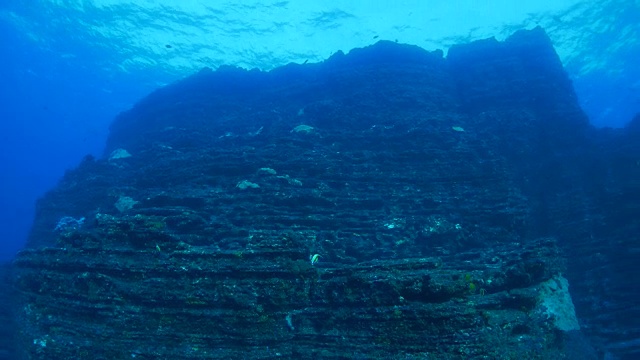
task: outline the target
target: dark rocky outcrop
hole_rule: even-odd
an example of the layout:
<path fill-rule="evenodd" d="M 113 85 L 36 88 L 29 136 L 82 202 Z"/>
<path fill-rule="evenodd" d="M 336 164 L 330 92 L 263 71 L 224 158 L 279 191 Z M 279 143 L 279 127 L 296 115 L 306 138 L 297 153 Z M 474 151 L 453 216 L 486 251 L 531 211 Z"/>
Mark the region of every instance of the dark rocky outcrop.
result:
<path fill-rule="evenodd" d="M 577 217 L 557 231 L 571 249 L 571 264 L 567 274 L 572 280 L 572 289 L 575 293 L 574 301 L 586 332 L 590 334 L 595 345 L 625 359 L 640 359 L 640 304 L 638 300 L 640 292 L 638 257 L 640 250 L 638 234 L 640 234 L 640 113 L 623 129 L 604 129 L 593 135 L 594 153 L 589 156 L 591 162 L 585 166 L 585 175 L 581 183 L 596 184 L 589 192 L 588 203 L 575 204 L 582 212 L 582 217 Z"/>
<path fill-rule="evenodd" d="M 584 250 L 598 218 L 621 219 L 621 215 L 602 208 L 614 183 L 622 187 L 629 172 L 611 180 L 600 173 L 615 154 L 601 151 L 611 140 L 590 128 L 550 42 L 541 29 L 519 32 L 505 42 L 489 40 L 453 47 L 445 60 L 440 53 L 388 42 L 334 56 L 321 64 L 289 65 L 269 72 L 249 71 L 228 67 L 206 70 L 153 93 L 114 121 L 104 159 L 87 158 L 40 201 L 29 245 L 14 262 L 20 303 L 20 344 L 29 358 L 258 359 L 274 358 L 595 359 L 577 326 L 563 273 L 575 274 L 574 259 L 565 260 L 565 249 L 578 245 Z M 599 274 L 591 273 L 579 284 L 582 293 Z M 627 225 L 638 212 L 631 206 L 625 209 Z M 626 191 L 637 191 L 638 183 L 631 183 Z M 593 302 L 578 299 L 583 309 Z M 601 334 L 589 327 L 590 336 Z"/>
<path fill-rule="evenodd" d="M 16 327 L 14 323 L 14 315 L 17 311 L 12 299 L 14 297 L 11 288 L 11 269 L 10 264 L 6 263 L 0 265 L 0 348 L 0 360 L 10 360 L 15 358 L 15 341 Z"/>

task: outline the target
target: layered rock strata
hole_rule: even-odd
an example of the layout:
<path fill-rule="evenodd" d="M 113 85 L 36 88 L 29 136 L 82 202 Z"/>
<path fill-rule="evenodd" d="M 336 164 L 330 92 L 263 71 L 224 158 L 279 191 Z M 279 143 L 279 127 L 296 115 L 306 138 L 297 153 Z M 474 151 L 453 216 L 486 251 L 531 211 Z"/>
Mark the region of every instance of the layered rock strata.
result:
<path fill-rule="evenodd" d="M 40 202 L 29 245 L 14 262 L 20 303 L 21 345 L 29 358 L 147 358 L 152 359 L 307 358 L 526 359 L 591 358 L 593 351 L 582 340 L 565 277 L 566 263 L 560 249 L 573 232 L 562 228 L 598 205 L 589 193 L 599 182 L 584 182 L 585 149 L 592 149 L 592 132 L 550 42 L 541 29 L 519 32 L 504 42 L 489 40 L 453 47 L 447 57 L 415 47 L 386 42 L 334 56 L 320 64 L 290 65 L 265 73 L 227 67 L 204 71 L 153 93 L 114 121 L 103 160 L 88 157 Z"/>

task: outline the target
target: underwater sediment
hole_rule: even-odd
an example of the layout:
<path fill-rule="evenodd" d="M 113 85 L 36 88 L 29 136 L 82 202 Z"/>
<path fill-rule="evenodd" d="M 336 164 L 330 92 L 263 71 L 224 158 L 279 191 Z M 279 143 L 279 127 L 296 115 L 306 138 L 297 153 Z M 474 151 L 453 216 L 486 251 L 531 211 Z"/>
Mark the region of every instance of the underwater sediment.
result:
<path fill-rule="evenodd" d="M 582 334 L 568 286 L 584 261 L 572 266 L 570 240 L 590 234 L 601 210 L 608 178 L 598 175 L 607 165 L 606 136 L 598 144 L 550 41 L 540 28 L 518 32 L 502 43 L 492 39 L 452 47 L 447 55 L 389 41 L 337 54 L 322 63 L 286 66 L 267 72 L 226 67 L 206 70 L 154 92 L 114 120 L 103 159 L 88 157 L 39 202 L 28 246 L 14 261 L 12 270 L 18 313 L 18 342 L 22 356 L 35 359 L 235 359 L 299 358 L 304 359 L 380 358 L 391 359 L 588 359 L 597 356 Z M 592 276 L 576 280 L 579 289 L 593 289 Z"/>

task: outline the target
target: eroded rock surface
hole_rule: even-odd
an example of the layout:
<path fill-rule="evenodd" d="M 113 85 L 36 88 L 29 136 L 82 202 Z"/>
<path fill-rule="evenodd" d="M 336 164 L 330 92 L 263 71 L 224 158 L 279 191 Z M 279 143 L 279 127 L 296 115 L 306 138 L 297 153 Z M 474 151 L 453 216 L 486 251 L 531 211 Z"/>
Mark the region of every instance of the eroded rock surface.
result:
<path fill-rule="evenodd" d="M 608 161 L 593 141 L 597 135 L 578 106 L 571 85 L 545 33 L 540 29 L 519 32 L 504 42 L 489 40 L 453 47 L 445 59 L 442 53 L 386 42 L 334 56 L 321 64 L 289 65 L 266 73 L 226 67 L 215 71 L 207 70 L 155 92 L 114 120 L 104 159 L 87 158 L 40 201 L 28 248 L 13 263 L 20 304 L 20 344 L 30 358 L 255 359 L 278 358 L 493 359 L 587 359 L 596 357 L 571 318 L 560 318 L 567 312 L 566 250 L 573 235 L 585 233 L 585 214 L 597 213 L 607 179 L 587 177 L 596 158 L 594 174 Z"/>

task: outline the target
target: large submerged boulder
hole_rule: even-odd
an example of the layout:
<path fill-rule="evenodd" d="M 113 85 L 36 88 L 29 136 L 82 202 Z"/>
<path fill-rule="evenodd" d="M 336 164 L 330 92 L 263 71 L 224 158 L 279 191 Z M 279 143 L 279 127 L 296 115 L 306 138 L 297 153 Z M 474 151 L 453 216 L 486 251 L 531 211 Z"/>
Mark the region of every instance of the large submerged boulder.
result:
<path fill-rule="evenodd" d="M 38 210 L 27 249 L 20 253 L 13 265 L 20 309 L 20 345 L 28 358 L 259 359 L 271 358 L 534 359 L 588 359 L 596 356 L 583 340 L 569 290 L 563 240 L 582 231 L 562 227 L 583 218 L 598 201 L 589 193 L 606 180 L 584 178 L 591 162 L 584 154 L 596 154 L 591 129 L 547 36 L 539 29 L 518 32 L 503 43 L 491 39 L 451 48 L 447 57 L 412 46 L 385 42 L 333 56 L 320 64 L 290 65 L 267 72 L 224 67 L 214 71 L 207 69 L 149 95 L 114 121 L 103 159 L 87 158 L 38 203 Z"/>

